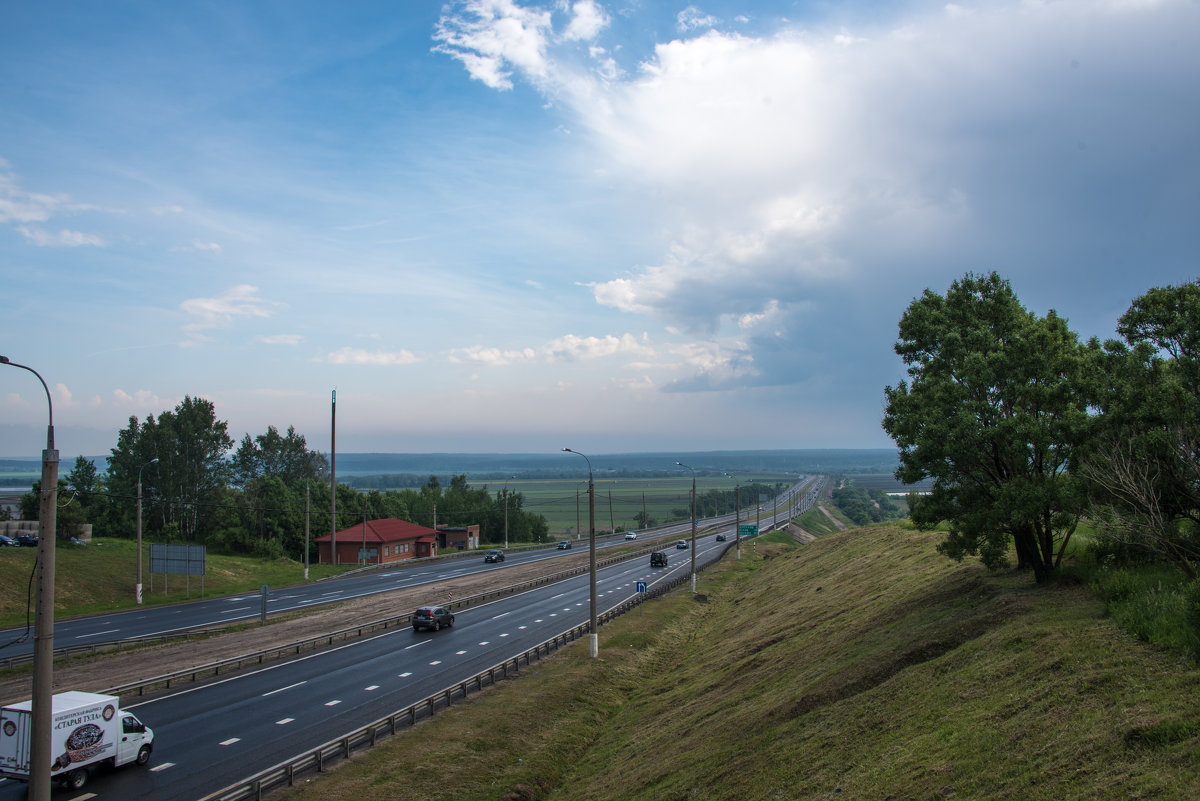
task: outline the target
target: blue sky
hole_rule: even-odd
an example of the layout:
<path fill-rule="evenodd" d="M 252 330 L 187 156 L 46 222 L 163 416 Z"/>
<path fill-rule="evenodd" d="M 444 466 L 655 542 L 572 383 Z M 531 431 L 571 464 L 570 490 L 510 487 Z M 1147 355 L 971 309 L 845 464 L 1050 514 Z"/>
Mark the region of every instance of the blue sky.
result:
<path fill-rule="evenodd" d="M 1195 280 L 1200 249 L 1200 8 L 1189 0 L 1121 0 L 934 3 L 665 2 L 204 2 L 0 3 L 0 354 L 37 370 L 52 388 L 57 443 L 64 459 L 107 453 L 131 416 L 158 415 L 189 395 L 210 399 L 235 439 L 293 425 L 319 450 L 329 451 L 331 390 L 338 391 L 338 451 L 452 452 L 627 451 L 890 446 L 880 427 L 883 387 L 904 377 L 892 348 L 903 309 L 927 287 L 941 292 L 966 272 L 1000 271 L 1033 312 L 1058 311 L 1082 337 L 1112 337 L 1117 317 L 1148 288 Z M 46 400 L 34 376 L 7 367 L 0 370 L 0 456 L 36 456 L 45 444 Z"/>

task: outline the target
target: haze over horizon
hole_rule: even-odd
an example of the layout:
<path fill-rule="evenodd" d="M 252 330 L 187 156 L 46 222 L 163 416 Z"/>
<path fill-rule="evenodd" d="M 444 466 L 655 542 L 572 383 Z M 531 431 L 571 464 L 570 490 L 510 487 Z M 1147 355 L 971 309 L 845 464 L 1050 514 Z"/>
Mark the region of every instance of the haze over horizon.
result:
<path fill-rule="evenodd" d="M 330 393 L 336 389 L 338 453 L 550 453 L 567 446 L 589 453 L 892 447 L 880 426 L 884 387 L 905 377 L 892 348 L 903 309 L 927 288 L 940 293 L 966 272 L 999 271 L 1033 313 L 1057 311 L 1081 337 L 1113 337 L 1117 318 L 1146 290 L 1200 277 L 1200 5 L 1184 0 L 793 3 L 789 0 L 696 3 L 488 0 L 396 4 L 387 2 L 168 5 L 140 0 L 123 4 L 9 4 L 0 42 L 0 274 L 6 287 L 0 354 L 40 372 L 53 395 L 56 444 L 63 458 L 108 453 L 131 417 L 157 416 L 190 395 L 211 400 L 233 439 L 294 425 L 314 450 L 330 451 Z M 38 455 L 45 444 L 46 397 L 33 375 L 0 365 L 0 456 Z"/>

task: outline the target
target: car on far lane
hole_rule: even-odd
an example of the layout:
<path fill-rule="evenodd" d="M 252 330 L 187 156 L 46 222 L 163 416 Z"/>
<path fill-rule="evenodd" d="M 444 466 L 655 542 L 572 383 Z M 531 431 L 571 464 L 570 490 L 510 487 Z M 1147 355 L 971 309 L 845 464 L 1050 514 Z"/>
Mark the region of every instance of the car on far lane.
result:
<path fill-rule="evenodd" d="M 485 555 L 484 559 L 485 563 L 502 562 L 504 561 L 505 555 L 503 551 L 499 550 L 491 550 Z"/>
<path fill-rule="evenodd" d="M 438 606 L 423 606 L 415 610 L 412 616 L 412 625 L 415 632 L 424 629 L 440 630 L 443 626 L 452 627 L 455 617 L 446 608 Z"/>
<path fill-rule="evenodd" d="M 637 536 L 636 532 L 627 532 L 624 537 L 625 540 L 636 540 Z"/>
<path fill-rule="evenodd" d="M 687 541 L 682 539 L 677 541 L 676 546 L 677 549 L 687 549 L 689 546 Z"/>
<path fill-rule="evenodd" d="M 716 541 L 719 542 L 725 542 L 727 539 L 725 534 L 717 534 L 716 537 Z"/>
<path fill-rule="evenodd" d="M 572 548 L 572 543 L 568 540 L 562 540 L 557 545 L 557 549 L 562 550 L 567 550 Z"/>

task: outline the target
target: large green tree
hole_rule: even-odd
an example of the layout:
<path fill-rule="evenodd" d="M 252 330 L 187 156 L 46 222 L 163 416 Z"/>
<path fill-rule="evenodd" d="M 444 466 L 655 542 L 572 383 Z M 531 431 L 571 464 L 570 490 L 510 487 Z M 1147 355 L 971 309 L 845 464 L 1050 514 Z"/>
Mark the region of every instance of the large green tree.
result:
<path fill-rule="evenodd" d="M 1192 579 L 1200 575 L 1200 402 L 1200 281 L 1177 286 L 1155 288 L 1135 300 L 1119 321 L 1118 330 L 1125 342 L 1109 341 L 1103 347 L 1093 393 L 1095 406 L 1102 412 L 1096 446 L 1085 461 L 1082 472 L 1092 483 L 1094 504 L 1108 536 L 1121 544 L 1168 559 Z"/>
<path fill-rule="evenodd" d="M 231 461 L 232 481 L 237 486 L 245 488 L 259 478 L 280 478 L 289 486 L 306 479 L 325 480 L 328 473 L 328 464 L 324 454 L 307 449 L 306 438 L 289 425 L 286 435 L 281 436 L 275 426 L 269 426 L 267 432 L 252 439 L 249 434 L 245 435 Z"/>
<path fill-rule="evenodd" d="M 106 534 L 132 536 L 137 484 L 140 475 L 143 484 L 144 529 L 154 531 L 174 523 L 185 540 L 201 539 L 230 478 L 230 468 L 226 457 L 233 444 L 227 432 L 227 423 L 217 419 L 214 406 L 209 400 L 187 396 L 173 411 L 164 411 L 156 418 L 149 416 L 142 422 L 131 416 L 127 428 L 119 433 L 117 446 L 111 450 L 107 482 L 113 496 L 124 500 L 119 513 L 109 518 Z"/>
<path fill-rule="evenodd" d="M 1051 576 L 1087 500 L 1079 479 L 1068 470 L 1091 428 L 1084 383 L 1088 362 L 1087 350 L 1053 310 L 1041 318 L 1025 310 L 1007 281 L 994 272 L 985 276 L 967 275 L 952 284 L 944 296 L 928 290 L 910 304 L 900 321 L 896 351 L 906 364 L 909 380 L 887 388 L 883 427 L 900 449 L 896 479 L 911 484 L 932 477 L 932 492 L 914 499 L 912 518 L 919 526 L 931 528 L 945 522 L 950 530 L 938 550 L 956 559 L 977 553 L 990 568 L 1004 565 L 1011 544 L 1015 547 L 1019 566 L 1031 568 L 1040 583 Z"/>

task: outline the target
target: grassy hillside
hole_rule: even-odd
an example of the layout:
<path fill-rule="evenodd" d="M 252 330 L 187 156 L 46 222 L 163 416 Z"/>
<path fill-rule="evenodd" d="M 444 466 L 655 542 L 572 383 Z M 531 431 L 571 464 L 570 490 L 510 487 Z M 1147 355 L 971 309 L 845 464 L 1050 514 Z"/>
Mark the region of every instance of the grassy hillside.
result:
<path fill-rule="evenodd" d="M 80 546 L 59 543 L 55 550 L 55 616 L 70 616 L 135 607 L 136 545 L 132 540 L 98 538 L 92 545 Z M 209 554 L 203 585 L 206 597 L 257 590 L 264 583 L 273 588 L 301 583 L 303 579 L 303 564 L 289 560 L 266 560 Z M 26 618 L 27 595 L 36 555 L 36 548 L 0 548 L 0 627 L 24 626 Z M 164 585 L 163 576 L 156 574 L 151 587 L 149 544 L 144 544 L 143 563 L 143 599 L 146 604 L 168 603 L 201 598 L 201 577 L 191 576 L 189 593 L 187 576 L 170 576 Z M 349 568 L 311 565 L 310 576 L 316 578 L 344 571 Z"/>
<path fill-rule="evenodd" d="M 590 660 L 582 643 L 424 724 L 284 797 L 293 801 L 421 799 L 900 799 L 1187 799 L 1200 797 L 1200 670 L 1133 640 L 1104 617 L 1102 604 L 1076 582 L 1038 589 L 1024 575 L 991 575 L 976 563 L 955 564 L 933 552 L 941 534 L 883 526 L 836 533 L 800 548 L 759 540 L 757 548 L 702 574 L 699 589 L 709 600 L 699 604 L 684 590 L 632 612 L 600 630 L 600 659 Z"/>

